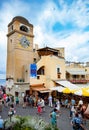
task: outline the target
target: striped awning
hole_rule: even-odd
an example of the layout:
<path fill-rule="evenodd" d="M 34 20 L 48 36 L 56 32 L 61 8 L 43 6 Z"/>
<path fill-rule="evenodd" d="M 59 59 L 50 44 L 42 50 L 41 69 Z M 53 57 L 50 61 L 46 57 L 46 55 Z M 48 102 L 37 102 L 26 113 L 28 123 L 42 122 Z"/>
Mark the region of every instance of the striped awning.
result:
<path fill-rule="evenodd" d="M 77 85 L 73 84 L 70 82 L 66 80 L 55 80 L 56 83 L 64 87 L 71 89 L 79 89 L 79 87 Z"/>

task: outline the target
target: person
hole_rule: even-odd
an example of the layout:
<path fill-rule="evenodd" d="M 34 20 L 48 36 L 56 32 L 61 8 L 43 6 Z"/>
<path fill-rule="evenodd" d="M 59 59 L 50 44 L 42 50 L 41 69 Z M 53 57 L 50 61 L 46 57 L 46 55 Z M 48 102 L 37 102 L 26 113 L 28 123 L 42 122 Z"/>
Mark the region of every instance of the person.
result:
<path fill-rule="evenodd" d="M 4 121 L 1 117 L 0 115 L 0 130 L 3 130 L 4 128 Z"/>
<path fill-rule="evenodd" d="M 39 98 L 37 104 L 37 112 L 40 116 L 42 112 L 41 103 L 41 98 Z"/>
<path fill-rule="evenodd" d="M 36 107 L 37 103 L 36 97 L 33 95 L 33 106 Z"/>
<path fill-rule="evenodd" d="M 69 107 L 70 117 L 68 118 L 72 118 L 72 107 L 71 103 Z"/>
<path fill-rule="evenodd" d="M 53 96 L 49 95 L 48 99 L 49 103 L 49 106 L 52 107 L 53 106 L 52 103 L 52 97 Z"/>
<path fill-rule="evenodd" d="M 72 118 L 71 123 L 73 130 L 86 130 L 85 126 L 84 126 L 82 121 L 77 112 L 75 115 L 76 116 Z"/>
<path fill-rule="evenodd" d="M 50 113 L 50 116 L 51 120 L 50 121 L 52 126 L 57 127 L 57 109 L 53 108 L 55 109 Z"/>
<path fill-rule="evenodd" d="M 10 97 L 8 95 L 6 98 L 6 105 L 9 106 L 10 102 Z"/>
<path fill-rule="evenodd" d="M 71 104 L 72 106 L 76 105 L 75 99 L 73 97 L 71 100 Z"/>
<path fill-rule="evenodd" d="M 30 107 L 33 107 L 34 101 L 33 100 L 33 96 L 31 94 L 29 97 L 29 103 Z"/>
<path fill-rule="evenodd" d="M 83 104 L 81 108 L 81 113 L 84 125 L 85 123 L 86 125 L 86 118 L 84 114 L 84 113 L 86 110 L 87 109 L 86 104 Z"/>
<path fill-rule="evenodd" d="M 24 95 L 23 100 L 23 108 L 26 108 L 26 95 Z"/>
<path fill-rule="evenodd" d="M 16 111 L 13 104 L 11 104 L 10 107 L 8 114 L 8 116 L 11 116 L 15 114 L 16 112 Z"/>
<path fill-rule="evenodd" d="M 0 98 L 0 113 L 2 110 L 2 98 Z"/>
<path fill-rule="evenodd" d="M 19 103 L 19 97 L 17 96 L 15 97 L 16 105 L 20 104 Z"/>
<path fill-rule="evenodd" d="M 3 95 L 4 106 L 5 105 L 6 107 L 6 100 L 7 96 L 5 92 Z"/>
<path fill-rule="evenodd" d="M 64 99 L 61 99 L 61 106 L 64 107 L 65 106 L 65 102 Z"/>
<path fill-rule="evenodd" d="M 68 99 L 66 97 L 64 104 L 65 104 L 65 108 L 69 107 L 68 106 Z"/>
<path fill-rule="evenodd" d="M 59 99 L 56 99 L 55 109 L 56 108 L 59 114 L 60 111 L 60 103 Z"/>
<path fill-rule="evenodd" d="M 80 103 L 79 107 L 78 105 L 76 110 L 80 118 L 82 118 L 82 114 L 81 109 L 82 111 L 82 105 Z"/>
<path fill-rule="evenodd" d="M 76 109 L 74 105 L 71 106 L 72 117 L 75 117 Z"/>
<path fill-rule="evenodd" d="M 40 100 L 42 111 L 43 112 L 45 112 L 45 106 L 44 99 L 41 98 Z"/>
<path fill-rule="evenodd" d="M 83 105 L 83 101 L 80 97 L 79 103 L 78 101 L 78 106 L 81 105 Z"/>

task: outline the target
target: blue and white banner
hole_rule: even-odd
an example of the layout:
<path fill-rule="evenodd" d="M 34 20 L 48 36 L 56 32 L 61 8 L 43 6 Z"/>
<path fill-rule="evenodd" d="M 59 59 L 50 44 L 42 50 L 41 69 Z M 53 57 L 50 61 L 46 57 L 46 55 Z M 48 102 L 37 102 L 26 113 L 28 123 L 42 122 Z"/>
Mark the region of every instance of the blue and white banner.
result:
<path fill-rule="evenodd" d="M 36 64 L 30 64 L 30 77 L 35 78 L 37 77 L 37 68 Z"/>

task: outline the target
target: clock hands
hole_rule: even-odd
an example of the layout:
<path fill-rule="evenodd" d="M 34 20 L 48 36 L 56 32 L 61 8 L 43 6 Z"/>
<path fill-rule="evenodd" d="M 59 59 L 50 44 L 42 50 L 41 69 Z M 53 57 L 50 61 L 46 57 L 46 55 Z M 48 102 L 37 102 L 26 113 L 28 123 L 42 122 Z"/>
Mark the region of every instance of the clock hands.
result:
<path fill-rule="evenodd" d="M 25 36 L 22 36 L 20 40 L 20 44 L 25 48 L 29 47 L 30 43 Z"/>

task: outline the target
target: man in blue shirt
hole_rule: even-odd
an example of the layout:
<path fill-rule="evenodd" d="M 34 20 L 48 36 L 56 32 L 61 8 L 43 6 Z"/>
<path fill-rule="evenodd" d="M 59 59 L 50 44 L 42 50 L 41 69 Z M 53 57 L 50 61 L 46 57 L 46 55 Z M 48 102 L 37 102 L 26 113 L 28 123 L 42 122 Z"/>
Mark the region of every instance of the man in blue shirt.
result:
<path fill-rule="evenodd" d="M 74 118 L 72 119 L 71 123 L 73 127 L 73 130 L 86 130 L 86 129 L 83 124 L 81 119 L 78 114 L 79 113 L 76 113 Z"/>
<path fill-rule="evenodd" d="M 73 107 L 76 103 L 74 98 L 72 98 L 71 101 L 71 105 L 73 105 Z"/>

